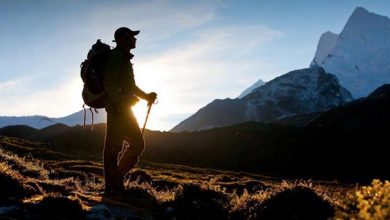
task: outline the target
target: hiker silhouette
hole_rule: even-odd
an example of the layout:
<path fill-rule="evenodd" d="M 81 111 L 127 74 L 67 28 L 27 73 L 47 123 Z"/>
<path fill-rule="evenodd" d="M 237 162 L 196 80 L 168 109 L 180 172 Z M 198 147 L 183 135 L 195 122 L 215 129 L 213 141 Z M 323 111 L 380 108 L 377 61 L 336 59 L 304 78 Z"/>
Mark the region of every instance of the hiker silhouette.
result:
<path fill-rule="evenodd" d="M 123 178 L 138 162 L 144 150 L 144 139 L 136 119 L 130 107 L 139 102 L 139 98 L 146 100 L 150 106 L 156 100 L 157 94 L 154 92 L 146 93 L 137 86 L 134 79 L 134 75 L 131 60 L 134 56 L 129 52 L 136 47 L 136 36 L 141 31 L 133 31 L 126 27 L 121 27 L 116 30 L 114 35 L 116 46 L 108 55 L 104 69 L 104 77 L 103 82 L 106 95 L 106 99 L 105 108 L 107 112 L 107 124 L 103 156 L 104 164 L 105 193 L 110 194 L 120 193 L 123 189 Z"/>

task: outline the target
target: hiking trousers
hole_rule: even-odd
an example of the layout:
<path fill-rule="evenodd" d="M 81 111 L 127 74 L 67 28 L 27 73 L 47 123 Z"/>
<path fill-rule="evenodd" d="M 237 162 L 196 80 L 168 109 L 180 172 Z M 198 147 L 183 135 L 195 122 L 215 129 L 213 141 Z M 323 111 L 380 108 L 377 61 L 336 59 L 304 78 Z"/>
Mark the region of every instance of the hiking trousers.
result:
<path fill-rule="evenodd" d="M 115 111 L 110 108 L 106 108 L 107 114 L 107 121 L 105 141 L 103 156 L 104 164 L 104 168 L 105 190 L 119 190 L 123 188 L 123 181 L 124 177 L 138 162 L 144 150 L 144 140 L 140 129 L 136 119 L 130 107 L 126 107 Z"/>

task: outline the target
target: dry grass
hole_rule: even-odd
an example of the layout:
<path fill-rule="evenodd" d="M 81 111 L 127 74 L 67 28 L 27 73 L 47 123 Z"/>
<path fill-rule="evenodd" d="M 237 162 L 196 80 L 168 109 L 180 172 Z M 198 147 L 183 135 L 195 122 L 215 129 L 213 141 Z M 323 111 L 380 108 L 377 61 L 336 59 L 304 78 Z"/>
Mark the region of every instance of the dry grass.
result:
<path fill-rule="evenodd" d="M 360 219 L 364 220 L 377 219 L 390 219 L 390 181 L 381 181 L 375 178 L 369 186 L 364 186 L 356 188 L 356 190 L 352 190 L 347 193 L 346 197 L 340 200 L 338 208 L 335 219 Z"/>
<path fill-rule="evenodd" d="M 336 183 L 323 181 L 297 180 L 289 181 L 252 174 L 206 169 L 199 169 L 191 167 L 148 163 L 141 163 L 139 167 L 131 172 L 125 183 L 127 201 L 132 207 L 130 211 L 143 209 L 158 219 L 229 219 L 266 219 L 281 213 L 275 210 L 287 210 L 281 218 L 288 218 L 292 216 L 309 216 L 309 219 L 325 219 L 334 215 L 334 219 L 390 219 L 390 182 L 374 180 L 370 186 L 347 186 Z M 23 144 L 32 145 L 39 143 L 22 142 L 12 139 L 7 139 L 7 147 L 11 143 L 18 146 L 16 151 L 12 153 L 8 150 L 0 149 L 0 205 L 15 204 L 27 210 L 36 215 L 42 215 L 42 210 L 49 208 L 58 211 L 49 215 L 54 218 L 62 209 L 56 206 L 68 206 L 72 208 L 72 219 L 82 219 L 87 209 L 99 203 L 98 196 L 103 189 L 102 164 L 95 162 L 79 160 L 49 160 L 51 152 L 39 159 L 31 156 L 24 156 L 28 149 L 23 154 Z M 10 213 L 8 217 L 19 219 L 26 218 L 25 214 Z M 320 213 L 319 218 L 313 210 Z M 0 147 L 4 142 L 0 142 Z"/>
<path fill-rule="evenodd" d="M 43 168 L 43 164 L 40 160 L 36 160 L 32 159 L 32 156 L 30 155 L 23 157 L 19 157 L 15 154 L 7 153 L 4 150 L 0 149 L 0 161 L 7 163 L 10 167 L 11 165 L 14 170 L 17 170 L 22 174 L 29 177 L 41 179 L 47 179 L 49 175 L 49 171 Z"/>

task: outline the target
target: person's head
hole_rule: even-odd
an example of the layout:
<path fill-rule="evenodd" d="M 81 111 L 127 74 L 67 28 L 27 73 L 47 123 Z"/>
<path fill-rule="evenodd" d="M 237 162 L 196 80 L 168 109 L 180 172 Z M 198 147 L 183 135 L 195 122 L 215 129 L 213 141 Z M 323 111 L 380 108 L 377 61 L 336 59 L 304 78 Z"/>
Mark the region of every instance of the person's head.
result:
<path fill-rule="evenodd" d="M 114 38 L 115 38 L 114 42 L 116 42 L 117 46 L 121 47 L 127 50 L 130 50 L 136 47 L 136 40 L 138 40 L 134 37 L 141 31 L 133 31 L 126 27 L 121 27 L 116 30 L 114 34 Z"/>

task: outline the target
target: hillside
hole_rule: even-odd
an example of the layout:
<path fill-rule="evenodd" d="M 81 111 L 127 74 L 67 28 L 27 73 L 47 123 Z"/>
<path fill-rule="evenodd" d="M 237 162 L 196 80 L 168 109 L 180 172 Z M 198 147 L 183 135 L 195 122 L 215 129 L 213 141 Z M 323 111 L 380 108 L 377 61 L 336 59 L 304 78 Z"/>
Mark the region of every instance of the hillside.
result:
<path fill-rule="evenodd" d="M 385 130 L 390 123 L 390 116 L 389 112 L 390 108 L 390 84 L 385 84 L 378 88 L 366 97 L 355 100 L 342 107 L 335 108 L 321 115 L 309 124 L 310 127 L 322 127 L 331 130 L 338 131 L 336 130 L 349 131 L 366 130 L 371 132 L 376 131 Z"/>
<path fill-rule="evenodd" d="M 379 128 L 367 130 L 363 129 L 350 131 L 328 129 L 322 126 L 296 127 L 277 124 L 264 124 L 249 122 L 228 127 L 212 129 L 207 131 L 175 133 L 150 131 L 145 132 L 146 148 L 142 158 L 148 161 L 166 163 L 241 171 L 246 171 L 285 176 L 334 177 L 346 179 L 368 179 L 380 177 L 388 177 L 387 166 L 387 154 L 384 153 L 388 144 L 387 131 Z M 54 143 L 47 143 L 45 148 L 50 150 L 79 155 L 80 158 L 101 161 L 104 138 L 104 124 L 99 124 L 94 131 L 77 127 L 69 127 L 68 130 L 58 135 L 59 139 Z"/>
<path fill-rule="evenodd" d="M 104 142 L 105 124 L 99 124 L 94 126 L 94 130 L 89 126 L 85 128 L 81 126 L 68 127 L 68 126 L 61 124 L 57 124 L 38 130 L 22 125 L 8 126 L 0 129 L 0 135 L 19 138 L 27 139 L 46 143 L 46 148 L 53 150 L 78 155 L 82 155 L 85 159 L 100 160 Z"/>
<path fill-rule="evenodd" d="M 183 166 L 148 163 L 144 162 L 130 174 L 126 182 L 126 190 L 128 194 L 119 200 L 102 197 L 102 164 L 78 159 L 72 155 L 64 155 L 58 152 L 37 150 L 45 148 L 43 143 L 26 141 L 21 139 L 0 136 L 0 218 L 5 219 L 217 219 L 290 219 L 325 219 L 333 217 L 339 219 L 367 216 L 382 219 L 389 217 L 389 197 L 390 183 L 376 180 L 368 187 L 355 187 L 355 184 L 345 184 L 338 182 L 291 180 L 286 180 L 248 173 L 192 168 Z M 362 209 L 359 205 L 364 203 L 376 205 Z M 372 197 L 371 192 L 381 196 Z M 363 198 L 355 195 L 366 195 Z M 287 211 L 280 212 L 281 208 Z M 57 156 L 63 156 L 62 160 Z M 39 155 L 34 153 L 40 151 Z"/>
<path fill-rule="evenodd" d="M 250 122 L 219 128 L 196 132 L 186 132 L 176 133 L 152 131 L 145 131 L 146 148 L 143 157 L 147 161 L 240 171 L 246 171 L 285 176 L 333 177 L 347 179 L 367 179 L 383 177 L 390 177 L 386 169 L 388 159 L 385 147 L 390 145 L 386 128 L 390 122 L 390 85 L 385 85 L 379 88 L 366 98 L 350 102 L 344 106 L 335 108 L 318 115 L 307 115 L 313 121 L 308 125 L 298 127 L 284 124 L 283 122 L 266 124 L 262 123 Z M 93 130 L 79 126 L 71 127 L 58 125 L 37 131 L 23 126 L 17 127 L 13 126 L 0 129 L 0 135 L 26 138 L 47 143 L 47 149 L 78 155 L 83 158 L 101 162 L 103 148 L 105 124 L 98 124 Z M 298 117 L 297 121 L 304 120 Z"/>

